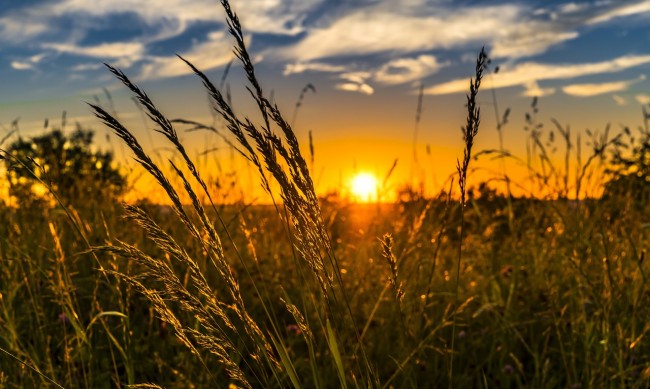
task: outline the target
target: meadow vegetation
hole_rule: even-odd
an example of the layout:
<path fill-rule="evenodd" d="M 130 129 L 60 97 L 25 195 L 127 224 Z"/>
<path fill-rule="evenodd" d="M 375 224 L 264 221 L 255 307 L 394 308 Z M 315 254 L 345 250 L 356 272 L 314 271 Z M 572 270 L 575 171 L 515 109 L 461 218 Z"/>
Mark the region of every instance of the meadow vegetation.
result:
<path fill-rule="evenodd" d="M 8 176 L 21 185 L 11 193 L 25 199 L 48 199 L 0 205 L 0 388 L 35 387 L 156 387 L 179 388 L 226 387 L 261 388 L 290 387 L 319 388 L 489 387 L 580 388 L 603 387 L 650 387 L 650 300 L 648 259 L 650 136 L 646 116 L 640 128 L 588 133 L 585 141 L 558 122 L 548 131 L 536 121 L 537 99 L 527 115 L 528 149 L 523 157 L 504 149 L 473 151 L 473 138 L 481 136 L 478 94 L 490 61 L 481 50 L 467 98 L 467 122 L 463 128 L 464 147 L 456 175 L 438 195 L 430 197 L 406 187 L 395 204 L 354 204 L 336 196 L 317 197 L 308 166 L 290 124 L 261 87 L 244 41 L 242 26 L 226 0 L 222 0 L 237 56 L 246 73 L 250 95 L 259 109 L 255 117 L 236 114 L 229 101 L 196 64 L 185 62 L 208 93 L 221 120 L 218 129 L 258 174 L 258 180 L 273 199 L 273 205 L 221 204 L 207 183 L 211 174 L 199 168 L 178 138 L 177 127 L 191 121 L 171 121 L 157 109 L 153 101 L 119 69 L 107 67 L 131 92 L 177 155 L 166 162 L 151 157 L 131 131 L 99 104 L 89 104 L 94 113 L 130 149 L 137 162 L 166 193 L 168 206 L 144 201 L 124 205 L 118 200 L 128 181 L 111 167 L 111 155 L 89 152 L 91 136 L 82 131 L 66 141 L 63 134 L 34 138 L 33 143 L 53 146 L 49 152 L 30 154 L 26 139 L 0 145 Z M 513 183 L 503 172 L 482 183 L 472 181 L 473 166 L 486 157 L 519 162 L 528 168 L 528 180 Z M 78 176 L 71 178 L 61 154 L 77 146 Z M 532 195 L 511 196 L 494 182 L 518 188 Z M 48 189 L 40 197 L 24 187 L 36 184 Z M 552 149 L 564 154 L 559 163 Z"/>

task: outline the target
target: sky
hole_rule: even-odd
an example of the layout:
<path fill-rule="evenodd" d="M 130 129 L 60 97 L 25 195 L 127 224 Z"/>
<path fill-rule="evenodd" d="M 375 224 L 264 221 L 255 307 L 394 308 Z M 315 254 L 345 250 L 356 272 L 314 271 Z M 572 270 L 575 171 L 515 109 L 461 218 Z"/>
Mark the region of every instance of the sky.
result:
<path fill-rule="evenodd" d="M 475 144 L 476 151 L 499 146 L 495 118 L 510 109 L 509 123 L 503 128 L 504 148 L 525 157 L 524 117 L 534 96 L 539 97 L 538 121 L 550 130 L 552 117 L 577 132 L 603 131 L 609 122 L 614 129 L 641 124 L 641 105 L 650 103 L 650 0 L 587 1 L 357 0 L 231 0 L 232 6 L 239 16 L 261 83 L 291 122 L 304 145 L 311 130 L 315 149 L 313 173 L 318 191 L 344 190 L 356 172 L 370 172 L 381 180 L 398 160 L 388 187 L 418 181 L 431 191 L 438 191 L 452 172 L 463 148 L 460 128 L 465 121 L 465 98 L 478 52 L 484 46 L 493 61 L 478 98 L 482 108 L 482 126 Z M 65 110 L 68 122 L 77 121 L 95 130 L 101 147 L 113 148 L 117 158 L 128 161 L 129 154 L 92 115 L 85 102 L 97 101 L 114 109 L 141 140 L 160 155 L 169 152 L 163 140 L 150 132 L 153 125 L 145 122 L 127 92 L 102 65 L 103 61 L 119 68 L 143 88 L 166 115 L 211 123 L 213 119 L 204 89 L 175 54 L 180 54 L 206 73 L 218 84 L 234 55 L 218 0 L 114 0 L 101 2 L 86 0 L 0 0 L 0 132 L 7 132 L 15 119 L 19 119 L 21 137 L 42 133 L 46 117 L 53 128 Z M 205 168 L 218 172 L 234 170 L 242 187 L 259 188 L 258 180 L 213 135 L 183 131 L 182 138 L 195 153 L 211 152 Z M 232 93 L 235 109 L 246 115 L 253 110 L 240 65 L 234 62 L 224 85 Z M 297 97 L 308 83 L 315 88 L 306 92 L 300 110 L 296 110 Z M 424 92 L 417 125 L 419 91 Z M 496 169 L 487 160 L 485 170 Z"/>

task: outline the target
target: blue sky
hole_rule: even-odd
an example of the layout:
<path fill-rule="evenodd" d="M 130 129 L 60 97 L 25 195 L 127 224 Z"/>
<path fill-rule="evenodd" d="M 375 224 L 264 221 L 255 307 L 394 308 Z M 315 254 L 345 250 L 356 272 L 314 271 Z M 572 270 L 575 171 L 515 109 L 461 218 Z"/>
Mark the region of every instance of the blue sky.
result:
<path fill-rule="evenodd" d="M 650 103 L 650 81 L 646 76 L 650 69 L 650 0 L 544 1 L 400 0 L 231 0 L 240 17 L 260 74 L 290 117 L 296 97 L 308 81 L 317 87 L 317 95 L 307 97 L 299 122 L 324 135 L 320 137 L 366 136 L 375 129 L 387 140 L 395 139 L 410 143 L 417 91 L 422 83 L 426 96 L 422 126 L 458 126 L 462 125 L 463 99 L 478 51 L 484 45 L 500 71 L 490 76 L 485 85 L 496 89 L 501 107 L 511 106 L 520 118 L 533 96 L 540 96 L 554 115 L 583 127 L 606 124 L 605 119 L 637 125 L 640 105 Z M 177 52 L 217 79 L 233 56 L 220 5 L 217 0 L 98 0 L 0 0 L 0 122 L 5 128 L 16 116 L 28 124 L 67 110 L 77 117 L 90 116 L 83 103 L 106 88 L 114 93 L 122 111 L 135 110 L 100 63 L 114 64 L 143 85 L 165 107 L 182 109 L 187 116 L 208 117 L 207 104 L 196 80 L 189 81 L 189 69 L 174 56 Z M 434 130 L 422 142 L 433 142 L 441 138 Z M 486 145 L 496 137 L 485 135 Z"/>

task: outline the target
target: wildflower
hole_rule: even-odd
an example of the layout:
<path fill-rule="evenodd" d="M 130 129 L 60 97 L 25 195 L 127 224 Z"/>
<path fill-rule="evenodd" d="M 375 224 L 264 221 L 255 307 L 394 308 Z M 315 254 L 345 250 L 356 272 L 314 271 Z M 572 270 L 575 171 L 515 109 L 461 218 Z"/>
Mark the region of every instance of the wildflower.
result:
<path fill-rule="evenodd" d="M 298 325 L 294 324 L 289 324 L 291 325 L 287 325 L 286 330 L 290 333 L 294 334 L 295 335 L 300 335 L 302 332 Z"/>
<path fill-rule="evenodd" d="M 58 317 L 59 321 L 63 324 L 69 324 L 70 322 L 70 321 L 67 315 L 63 312 L 58 315 Z"/>
<path fill-rule="evenodd" d="M 512 273 L 514 269 L 515 268 L 511 265 L 505 265 L 500 271 L 501 276 L 505 278 L 508 278 Z"/>

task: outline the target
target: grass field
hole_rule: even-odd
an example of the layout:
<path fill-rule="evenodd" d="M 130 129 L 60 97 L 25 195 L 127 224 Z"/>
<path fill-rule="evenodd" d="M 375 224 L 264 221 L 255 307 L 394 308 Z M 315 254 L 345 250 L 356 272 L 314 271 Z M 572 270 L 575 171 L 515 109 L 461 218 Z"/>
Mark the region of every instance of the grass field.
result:
<path fill-rule="evenodd" d="M 90 105 L 97 116 L 116 134 L 167 196 L 164 206 L 146 202 L 121 205 L 118 198 L 88 197 L 69 202 L 52 193 L 47 201 L 20 207 L 2 205 L 0 219 L 0 388 L 61 387 L 271 388 L 280 387 L 326 388 L 515 387 L 541 388 L 650 387 L 650 300 L 648 259 L 650 209 L 645 172 L 650 133 L 644 125 L 634 140 L 627 129 L 618 134 L 593 134 L 591 148 L 578 155 L 567 145 L 565 158 L 558 162 L 548 154 L 531 117 L 532 164 L 527 182 L 514 182 L 499 176 L 499 192 L 471 179 L 475 162 L 474 137 L 481 136 L 477 96 L 488 59 L 481 51 L 467 99 L 467 119 L 457 173 L 438 196 L 428 197 L 406 190 L 394 204 L 362 204 L 335 196 L 319 197 L 293 130 L 259 85 L 237 17 L 223 0 L 238 56 L 244 68 L 262 123 L 256 124 L 234 113 L 225 97 L 199 69 L 201 64 L 188 64 L 204 84 L 238 151 L 248 160 L 275 203 L 269 205 L 219 204 L 206 184 L 207 173 L 198 168 L 178 138 L 175 127 L 123 72 L 108 68 L 130 90 L 177 154 L 168 167 L 151 158 L 129 130 L 99 105 Z M 508 196 L 509 187 L 538 188 L 539 197 Z M 488 153 L 509 161 L 514 156 L 494 149 Z M 558 133 L 571 144 L 571 133 L 558 125 Z M 46 188 L 54 189 L 44 176 L 36 174 Z"/>

